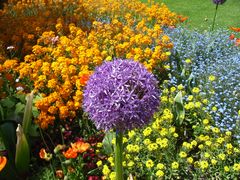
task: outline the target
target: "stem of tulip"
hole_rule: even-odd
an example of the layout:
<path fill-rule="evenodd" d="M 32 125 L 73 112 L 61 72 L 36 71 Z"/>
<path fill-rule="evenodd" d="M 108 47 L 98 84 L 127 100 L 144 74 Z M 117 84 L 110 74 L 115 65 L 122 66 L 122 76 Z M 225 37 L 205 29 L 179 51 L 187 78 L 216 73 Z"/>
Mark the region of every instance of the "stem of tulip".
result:
<path fill-rule="evenodd" d="M 115 168 L 116 176 L 116 180 L 123 180 L 123 171 L 122 162 L 123 146 L 123 133 L 118 131 L 116 131 L 116 135 L 115 152 Z"/>
<path fill-rule="evenodd" d="M 214 15 L 212 27 L 211 31 L 213 31 L 215 23 L 216 16 L 218 7 L 218 4 L 216 4 L 215 14 Z"/>

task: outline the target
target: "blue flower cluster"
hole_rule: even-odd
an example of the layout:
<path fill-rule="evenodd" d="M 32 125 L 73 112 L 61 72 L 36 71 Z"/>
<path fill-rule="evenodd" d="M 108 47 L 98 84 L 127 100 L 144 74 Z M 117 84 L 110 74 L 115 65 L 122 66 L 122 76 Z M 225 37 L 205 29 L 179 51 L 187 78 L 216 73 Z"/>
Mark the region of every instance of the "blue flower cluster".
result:
<path fill-rule="evenodd" d="M 178 28 L 171 30 L 167 29 L 166 32 L 170 37 L 174 43 L 174 47 L 171 58 L 171 77 L 170 81 L 174 86 L 181 83 L 187 86 L 189 78 L 182 78 L 186 67 L 185 59 L 191 59 L 191 67 L 189 77 L 190 75 L 194 86 L 199 85 L 205 90 L 205 94 L 209 97 L 210 102 L 207 109 L 214 119 L 216 123 L 220 128 L 232 130 L 235 126 L 236 122 L 239 118 L 238 112 L 240 108 L 240 101 L 239 103 L 240 95 L 240 57 L 239 48 L 235 46 L 233 41 L 229 40 L 229 36 L 230 32 L 225 30 L 218 30 L 211 32 L 206 32 L 200 33 L 196 31 L 193 31 L 182 28 Z M 207 80 L 210 75 L 214 75 L 216 77 L 216 81 L 211 83 Z M 213 112 L 212 107 L 216 107 Z M 214 90 L 215 94 L 211 94 Z"/>
<path fill-rule="evenodd" d="M 84 91 L 83 107 L 95 124 L 98 129 L 102 129 L 106 131 L 112 129 L 119 131 L 124 131 L 142 126 L 150 122 L 154 112 L 157 110 L 160 103 L 160 91 L 158 88 L 158 82 L 152 73 L 148 72 L 144 66 L 137 61 L 117 59 L 113 61 L 104 63 L 96 69 L 94 73 L 90 78 Z"/>

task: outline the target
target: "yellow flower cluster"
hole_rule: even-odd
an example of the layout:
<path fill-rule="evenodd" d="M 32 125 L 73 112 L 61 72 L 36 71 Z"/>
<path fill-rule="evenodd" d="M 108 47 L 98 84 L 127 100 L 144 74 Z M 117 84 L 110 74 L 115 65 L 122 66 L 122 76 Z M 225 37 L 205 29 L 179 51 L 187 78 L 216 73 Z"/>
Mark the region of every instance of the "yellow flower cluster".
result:
<path fill-rule="evenodd" d="M 196 108 L 185 109 L 185 121 L 179 128 L 176 124 L 176 118 L 174 111 L 172 99 L 178 94 L 178 90 L 184 92 L 183 88 L 174 89 L 170 86 L 169 89 L 164 89 L 161 98 L 165 96 L 167 100 L 161 104 L 162 106 L 161 110 L 154 115 L 153 122 L 142 129 L 136 129 L 132 130 L 125 135 L 125 141 L 124 146 L 126 150 L 123 155 L 124 162 L 123 163 L 124 169 L 126 174 L 135 173 L 135 178 L 140 179 L 147 174 L 149 174 L 156 179 L 161 177 L 166 178 L 170 176 L 175 179 L 187 177 L 186 176 L 180 177 L 187 172 L 189 177 L 203 178 L 205 175 L 225 173 L 220 176 L 222 177 L 232 174 L 237 178 L 240 174 L 240 166 L 238 158 L 240 154 L 240 148 L 239 143 L 234 143 L 231 131 L 222 132 L 219 128 L 215 127 L 211 117 L 202 109 L 205 105 L 202 101 L 206 101 L 199 92 L 202 90 L 196 86 L 194 89 L 194 94 L 190 96 L 184 93 L 183 98 L 185 102 L 201 102 L 201 107 Z M 114 171 L 114 166 L 110 165 L 109 167 L 110 171 Z M 103 165 L 98 167 L 102 169 Z M 108 164 L 112 164 L 109 160 Z M 188 123 L 191 119 L 191 124 Z"/>
<path fill-rule="evenodd" d="M 68 24 L 68 29 L 63 30 L 65 20 L 59 17 L 55 26 L 56 32 L 52 31 L 44 31 L 37 41 L 37 44 L 32 47 L 32 53 L 25 56 L 18 69 L 21 79 L 29 79 L 36 93 L 41 93 L 42 99 L 36 102 L 35 106 L 39 109 L 40 113 L 36 121 L 42 128 L 46 128 L 54 123 L 55 119 L 74 119 L 81 108 L 82 96 L 82 90 L 95 67 L 99 65 L 105 60 L 111 60 L 114 58 L 124 58 L 133 59 L 142 63 L 151 71 L 163 67 L 163 62 L 168 60 L 169 52 L 173 45 L 168 36 L 164 35 L 161 26 L 166 25 L 174 25 L 177 21 L 173 13 L 171 13 L 165 5 L 154 5 L 152 8 L 138 1 L 117 1 L 107 0 L 103 2 L 96 1 L 96 4 L 89 0 L 80 2 L 89 16 L 96 17 L 97 20 L 91 22 L 91 29 L 87 30 L 72 23 Z M 123 12 L 118 9 L 120 5 L 124 7 Z M 101 7 L 106 10 L 102 11 L 96 9 Z M 149 15 L 151 8 L 156 9 Z M 161 12 L 161 15 L 155 15 L 154 12 L 158 14 Z M 76 12 L 81 11 L 76 8 Z M 112 3 L 110 9 L 109 3 Z"/>

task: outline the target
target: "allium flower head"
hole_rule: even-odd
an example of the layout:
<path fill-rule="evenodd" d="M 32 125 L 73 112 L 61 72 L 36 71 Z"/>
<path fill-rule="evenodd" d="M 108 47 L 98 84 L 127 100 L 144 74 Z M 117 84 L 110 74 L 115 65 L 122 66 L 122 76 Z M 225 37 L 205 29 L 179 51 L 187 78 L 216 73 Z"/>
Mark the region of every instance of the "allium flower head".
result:
<path fill-rule="evenodd" d="M 213 3 L 219 5 L 220 3 L 220 5 L 226 2 L 226 0 L 213 0 Z"/>
<path fill-rule="evenodd" d="M 138 127 L 140 127 L 150 122 L 152 115 L 157 109 L 160 103 L 159 97 L 160 93 L 159 89 L 157 88 L 158 82 L 151 73 L 146 70 L 144 66 L 137 62 L 130 60 L 115 59 L 114 61 L 106 62 L 97 68 L 96 68 L 95 72 L 90 78 L 84 91 L 83 109 L 89 114 L 89 116 L 94 122 L 98 129 L 102 129 L 106 130 L 115 129 L 122 131 L 129 130 Z"/>

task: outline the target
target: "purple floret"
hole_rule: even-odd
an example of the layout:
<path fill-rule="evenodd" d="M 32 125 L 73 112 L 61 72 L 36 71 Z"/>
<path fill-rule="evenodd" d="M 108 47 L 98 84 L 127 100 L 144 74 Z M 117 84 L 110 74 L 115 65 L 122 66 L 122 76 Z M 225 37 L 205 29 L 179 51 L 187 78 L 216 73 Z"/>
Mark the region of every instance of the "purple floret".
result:
<path fill-rule="evenodd" d="M 220 5 L 226 2 L 226 0 L 213 0 L 213 3 L 216 4 Z"/>
<path fill-rule="evenodd" d="M 138 62 L 131 60 L 114 59 L 116 60 L 104 63 L 99 67 L 95 71 L 88 81 L 84 91 L 83 108 L 89 115 L 89 116 L 94 122 L 97 128 L 106 130 L 114 129 L 120 131 L 130 130 L 144 125 L 150 122 L 154 113 L 158 108 L 160 102 L 159 98 L 160 94 L 158 87 L 158 82 L 152 74 L 146 70 L 144 66 Z"/>

